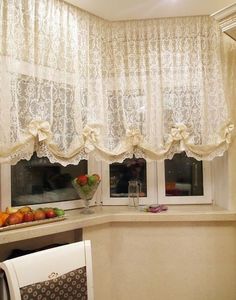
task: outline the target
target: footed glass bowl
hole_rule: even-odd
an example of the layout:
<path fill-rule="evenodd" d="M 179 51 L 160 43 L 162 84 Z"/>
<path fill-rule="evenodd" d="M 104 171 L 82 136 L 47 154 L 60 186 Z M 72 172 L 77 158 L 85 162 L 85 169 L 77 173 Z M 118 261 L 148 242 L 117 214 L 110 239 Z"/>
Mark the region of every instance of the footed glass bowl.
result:
<path fill-rule="evenodd" d="M 90 185 L 88 183 L 84 185 L 80 185 L 78 184 L 76 179 L 75 178 L 72 182 L 73 187 L 74 187 L 77 192 L 79 196 L 84 202 L 85 208 L 80 212 L 83 214 L 90 214 L 94 213 L 94 209 L 93 211 L 89 206 L 90 206 L 90 199 L 91 201 L 100 183 L 100 181 L 97 181 L 97 182 Z"/>

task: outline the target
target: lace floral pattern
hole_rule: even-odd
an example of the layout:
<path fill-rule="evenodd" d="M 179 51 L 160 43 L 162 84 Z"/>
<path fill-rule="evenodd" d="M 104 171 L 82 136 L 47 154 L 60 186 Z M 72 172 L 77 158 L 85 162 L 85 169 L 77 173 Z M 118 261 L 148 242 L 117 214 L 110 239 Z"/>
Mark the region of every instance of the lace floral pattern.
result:
<path fill-rule="evenodd" d="M 90 152 L 98 159 L 109 161 L 120 161 L 133 155 L 152 160 L 171 158 L 175 152 L 185 150 L 189 156 L 208 160 L 222 154 L 228 148 L 232 134 L 231 113 L 236 87 L 233 79 L 236 75 L 235 44 L 222 35 L 216 22 L 207 16 L 114 22 L 110 22 L 92 15 L 62 1 L 42 0 L 3 0 L 0 4 L 0 120 L 0 162 L 9 162 L 13 164 L 23 158 L 28 159 L 35 150 L 39 156 L 47 156 L 51 162 L 58 162 L 64 165 L 77 164 L 79 160 L 88 158 Z"/>

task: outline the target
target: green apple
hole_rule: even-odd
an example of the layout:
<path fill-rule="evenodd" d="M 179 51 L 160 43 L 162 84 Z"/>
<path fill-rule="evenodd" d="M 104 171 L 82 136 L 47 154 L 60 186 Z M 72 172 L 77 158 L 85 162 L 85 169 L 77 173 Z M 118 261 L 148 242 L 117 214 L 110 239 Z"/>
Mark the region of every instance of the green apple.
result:
<path fill-rule="evenodd" d="M 54 210 L 57 216 L 61 216 L 65 215 L 65 211 L 62 209 L 57 208 L 55 209 Z"/>
<path fill-rule="evenodd" d="M 97 184 L 97 179 L 94 175 L 90 175 L 88 178 L 88 183 L 90 186 L 95 184 L 96 182 Z"/>

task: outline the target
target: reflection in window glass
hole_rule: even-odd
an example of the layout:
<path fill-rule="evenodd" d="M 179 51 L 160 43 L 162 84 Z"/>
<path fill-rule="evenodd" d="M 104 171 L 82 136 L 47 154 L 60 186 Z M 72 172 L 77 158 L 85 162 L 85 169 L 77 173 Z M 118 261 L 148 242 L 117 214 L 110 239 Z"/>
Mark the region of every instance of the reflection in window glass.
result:
<path fill-rule="evenodd" d="M 202 161 L 198 161 L 193 158 L 187 156 L 185 152 L 181 152 L 183 153 L 175 154 L 171 160 L 165 160 L 165 182 L 166 196 L 198 196 L 203 195 L 203 176 Z"/>
<path fill-rule="evenodd" d="M 121 163 L 116 163 L 110 164 L 110 197 L 128 197 L 128 182 L 131 180 L 137 180 L 140 185 L 140 197 L 147 197 L 147 188 L 146 165 L 146 161 L 141 158 L 133 158 L 131 159 L 126 159 Z"/>
<path fill-rule="evenodd" d="M 12 205 L 15 206 L 31 205 L 36 204 L 43 204 L 49 202 L 66 201 L 78 199 L 78 195 L 71 183 L 72 179 L 81 174 L 87 174 L 87 160 L 80 161 L 79 165 L 69 165 L 65 167 L 57 163 L 52 163 L 45 157 L 39 158 L 34 154 L 30 160 L 21 160 L 15 165 L 11 167 L 11 191 Z"/>

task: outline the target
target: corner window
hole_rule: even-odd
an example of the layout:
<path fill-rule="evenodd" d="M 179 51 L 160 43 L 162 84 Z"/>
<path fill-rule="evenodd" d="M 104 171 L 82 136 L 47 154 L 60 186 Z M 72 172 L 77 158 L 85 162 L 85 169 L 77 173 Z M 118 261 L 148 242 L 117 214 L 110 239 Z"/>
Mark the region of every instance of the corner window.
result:
<path fill-rule="evenodd" d="M 209 162 L 198 161 L 195 159 L 187 156 L 185 152 L 175 154 L 171 160 L 167 159 L 163 162 L 159 162 L 157 167 L 158 171 L 158 202 L 165 204 L 191 204 L 210 203 L 212 202 L 211 195 L 211 187 L 210 164 Z"/>
<path fill-rule="evenodd" d="M 139 201 L 139 205 L 162 204 L 195 204 L 212 203 L 211 190 L 211 180 L 210 163 L 199 161 L 189 157 L 184 153 L 175 154 L 171 160 L 166 160 L 162 162 L 148 162 L 142 158 L 125 159 L 122 163 L 115 163 L 109 164 L 104 162 L 99 163 L 92 160 L 86 161 L 81 161 L 77 166 L 69 165 L 65 167 L 58 164 L 51 164 L 47 158 L 38 158 L 35 154 L 29 161 L 23 160 L 19 162 L 14 166 L 6 165 L 1 165 L 1 207 L 5 208 L 8 206 L 22 206 L 29 205 L 35 207 L 50 205 L 68 209 L 83 207 L 83 203 L 79 198 L 70 181 L 78 175 L 92 172 L 100 174 L 102 179 L 99 189 L 94 198 L 94 205 L 96 201 L 104 205 L 128 205 L 128 182 L 133 179 L 137 180 L 140 186 Z"/>

